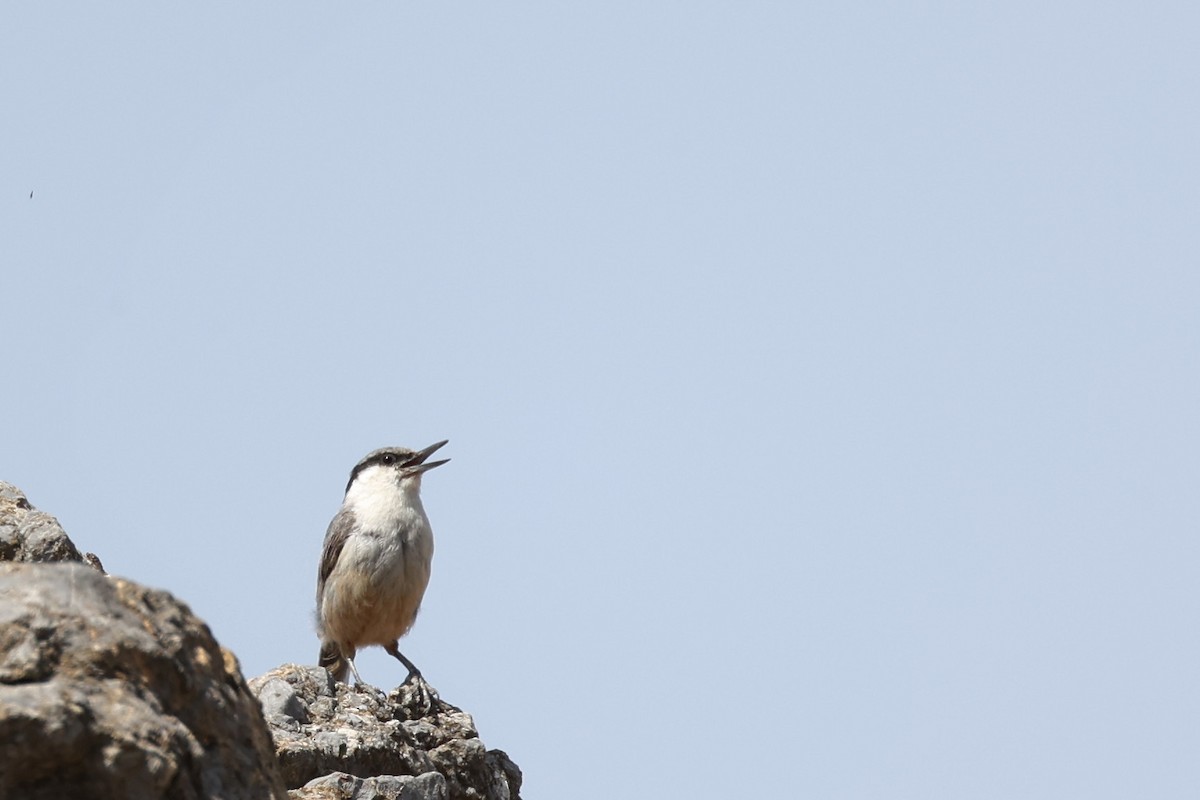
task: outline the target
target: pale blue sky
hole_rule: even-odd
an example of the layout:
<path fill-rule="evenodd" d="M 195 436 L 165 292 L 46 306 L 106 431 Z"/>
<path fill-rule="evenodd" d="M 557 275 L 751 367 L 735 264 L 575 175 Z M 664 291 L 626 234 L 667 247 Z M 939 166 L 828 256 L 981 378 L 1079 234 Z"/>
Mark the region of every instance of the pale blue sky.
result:
<path fill-rule="evenodd" d="M 488 745 L 506 749 L 526 772 L 526 797 L 1064 798 L 1194 797 L 1199 784 L 1200 430 L 1200 15 L 1193 4 L 1041 3 L 619 3 L 247 5 L 9 6 L 0 25 L 0 250 L 5 387 L 0 477 L 18 484 L 115 573 L 174 591 L 204 617 L 251 677 L 286 661 L 316 661 L 311 615 L 318 549 L 352 464 L 373 447 L 451 441 L 424 491 L 439 547 L 422 616 L 402 647 L 447 699 L 473 712 Z M 404 671 L 379 651 L 359 660 L 366 679 L 392 686 Z"/>

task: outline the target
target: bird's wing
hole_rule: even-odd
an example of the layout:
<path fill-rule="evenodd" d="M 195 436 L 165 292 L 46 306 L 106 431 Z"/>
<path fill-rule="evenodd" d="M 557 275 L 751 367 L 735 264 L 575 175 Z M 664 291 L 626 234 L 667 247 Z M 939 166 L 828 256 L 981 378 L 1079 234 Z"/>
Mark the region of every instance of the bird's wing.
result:
<path fill-rule="evenodd" d="M 355 520 L 353 512 L 346 508 L 341 508 L 329 525 L 324 541 L 323 548 L 319 565 L 317 590 L 318 604 L 323 591 L 325 582 L 335 566 L 349 536 L 354 526 Z"/>

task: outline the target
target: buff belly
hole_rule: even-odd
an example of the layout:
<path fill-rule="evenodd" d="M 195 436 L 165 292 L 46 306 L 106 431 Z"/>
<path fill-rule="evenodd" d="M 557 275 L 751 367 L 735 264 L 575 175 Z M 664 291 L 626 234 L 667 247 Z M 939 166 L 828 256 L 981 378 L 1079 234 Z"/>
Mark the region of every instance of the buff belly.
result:
<path fill-rule="evenodd" d="M 338 567 L 327 579 L 321 600 L 321 620 L 324 638 L 356 649 L 369 645 L 390 645 L 410 630 L 415 620 L 429 579 L 432 547 L 422 548 L 420 542 L 385 540 L 378 537 L 359 535 L 348 542 L 339 559 Z M 388 563 L 392 568 L 378 571 L 371 566 Z M 401 551 L 387 554 L 388 549 Z"/>

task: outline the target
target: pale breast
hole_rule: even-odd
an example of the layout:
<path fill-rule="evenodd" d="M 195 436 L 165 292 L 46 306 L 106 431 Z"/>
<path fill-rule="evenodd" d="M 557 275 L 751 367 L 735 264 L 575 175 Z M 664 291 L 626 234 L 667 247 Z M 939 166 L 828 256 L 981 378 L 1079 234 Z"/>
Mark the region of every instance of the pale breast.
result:
<path fill-rule="evenodd" d="M 373 533 L 357 533 L 348 539 L 335 567 L 325 584 L 321 606 L 322 623 L 328 637 L 357 647 L 374 644 L 386 645 L 394 642 L 408 631 L 414 622 L 429 580 L 433 548 L 428 523 L 408 526 L 405 535 L 386 536 Z"/>

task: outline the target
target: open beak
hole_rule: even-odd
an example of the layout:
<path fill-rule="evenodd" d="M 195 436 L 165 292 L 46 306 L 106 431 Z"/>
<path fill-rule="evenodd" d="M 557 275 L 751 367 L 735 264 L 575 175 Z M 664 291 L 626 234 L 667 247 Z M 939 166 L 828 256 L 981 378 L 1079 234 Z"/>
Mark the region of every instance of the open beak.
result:
<path fill-rule="evenodd" d="M 448 443 L 448 440 L 443 440 L 427 447 L 422 450 L 417 452 L 404 466 L 404 472 L 409 475 L 417 475 L 446 463 L 451 459 L 447 459 L 426 463 L 426 459 L 436 451 Z"/>

